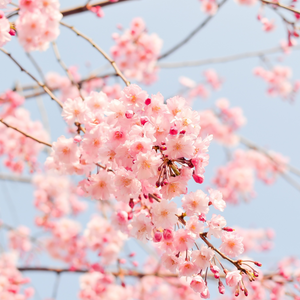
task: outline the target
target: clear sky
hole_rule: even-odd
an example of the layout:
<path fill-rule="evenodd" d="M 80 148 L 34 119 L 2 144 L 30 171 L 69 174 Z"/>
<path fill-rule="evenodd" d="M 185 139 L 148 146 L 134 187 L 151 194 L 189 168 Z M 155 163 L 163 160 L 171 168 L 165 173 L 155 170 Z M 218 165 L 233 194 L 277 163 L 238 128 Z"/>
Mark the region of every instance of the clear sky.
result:
<path fill-rule="evenodd" d="M 143 86 L 150 94 L 160 92 L 166 97 L 173 96 L 181 88 L 178 81 L 179 76 L 186 76 L 196 81 L 200 81 L 204 70 L 213 67 L 224 80 L 222 89 L 213 93 L 207 101 L 196 100 L 194 108 L 200 110 L 211 107 L 217 98 L 227 97 L 233 106 L 241 106 L 248 121 L 245 127 L 239 133 L 260 145 L 289 157 L 291 165 L 300 168 L 300 139 L 299 135 L 300 123 L 300 96 L 296 97 L 295 102 L 290 103 L 277 97 L 271 98 L 266 95 L 267 84 L 260 79 L 253 76 L 252 71 L 254 67 L 262 64 L 260 58 L 250 58 L 227 63 L 176 69 L 161 69 L 158 82 L 150 86 Z M 91 37 L 106 51 L 114 44 L 110 34 L 117 31 L 116 24 L 122 24 L 126 29 L 134 17 L 141 17 L 145 20 L 149 32 L 158 34 L 164 40 L 163 53 L 192 31 L 206 16 L 201 12 L 199 0 L 135 0 L 104 8 L 105 17 L 101 19 L 88 12 L 75 16 L 66 17 L 64 21 Z M 268 17 L 276 20 L 276 31 L 269 33 L 263 32 L 261 23 L 257 21 L 258 4 L 253 7 L 241 7 L 232 0 L 228 0 L 215 17 L 187 44 L 161 62 L 175 62 L 210 58 L 272 48 L 278 46 L 280 40 L 286 38 L 285 26 L 269 8 L 265 10 Z M 249 203 L 244 203 L 238 206 L 228 206 L 224 214 L 230 226 L 261 228 L 272 227 L 276 232 L 275 246 L 272 252 L 253 254 L 253 257 L 271 267 L 282 257 L 289 255 L 299 255 L 300 243 L 298 225 L 300 206 L 300 193 L 280 177 L 275 185 L 269 186 L 260 183 L 256 184 L 257 197 Z M 32 189 L 29 185 L 20 183 L 10 183 L 1 181 L 0 186 L 0 218 L 14 226 L 23 224 L 32 228 L 36 212 L 33 207 Z M 79 71 L 84 77 L 91 71 L 107 64 L 100 54 L 87 43 L 66 28 L 62 28 L 57 42 L 61 55 L 67 66 L 75 65 L 79 67 Z M 0 52 L 0 93 L 11 87 L 17 82 L 24 84 L 33 82 L 6 57 Z M 61 118 L 58 107 L 47 95 L 43 99 L 49 116 L 52 142 L 67 131 Z M 34 286 L 38 291 L 36 300 L 50 298 L 54 281 L 54 275 L 44 274 L 30 274 Z M 77 275 L 62 275 L 57 300 L 76 299 L 78 283 Z M 51 47 L 44 53 L 32 53 L 44 72 L 55 71 L 64 76 L 64 72 L 57 63 Z M 218 165 L 227 163 L 223 148 L 215 143 L 210 147 L 210 163 L 206 170 L 206 186 Z M 272 65 L 283 64 L 293 67 L 293 79 L 300 79 L 300 51 L 296 51 L 281 62 L 279 54 L 270 56 Z M 38 77 L 38 75 L 15 38 L 5 46 L 25 67 Z M 31 112 L 33 120 L 40 118 L 35 100 L 28 100 L 25 105 Z M 61 0 L 61 7 L 66 8 L 85 3 L 85 0 Z M 48 258 L 41 256 L 34 261 L 42 265 L 53 263 Z M 94 207 L 90 208 L 80 219 L 86 224 Z M 190 189 L 200 188 L 192 182 Z M 130 248 L 139 247 L 132 242 Z M 0 172 L 7 172 L 2 165 Z M 1 244 L 4 238 L 2 232 L 0 239 Z M 46 156 L 41 155 L 41 162 Z"/>

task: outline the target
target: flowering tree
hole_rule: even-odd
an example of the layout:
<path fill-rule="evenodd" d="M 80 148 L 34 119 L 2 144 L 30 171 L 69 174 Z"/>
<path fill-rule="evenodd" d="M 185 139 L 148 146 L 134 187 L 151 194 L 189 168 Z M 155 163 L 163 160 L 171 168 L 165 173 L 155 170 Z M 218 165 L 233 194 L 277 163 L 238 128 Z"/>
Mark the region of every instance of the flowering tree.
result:
<path fill-rule="evenodd" d="M 76 274 L 76 293 L 81 300 L 116 299 L 177 299 L 184 300 L 247 296 L 254 300 L 266 299 L 300 298 L 300 260 L 288 255 L 267 268 L 261 268 L 263 263 L 253 258 L 257 252 L 271 251 L 275 232 L 269 228 L 243 228 L 235 225 L 233 218 L 225 217 L 226 210 L 233 208 L 238 215 L 239 207 L 256 196 L 255 180 L 270 185 L 282 177 L 292 186 L 284 186 L 286 196 L 292 188 L 300 189 L 293 176 L 300 176 L 300 171 L 290 163 L 288 157 L 253 142 L 239 133 L 247 121 L 242 107 L 232 105 L 226 98 L 220 97 L 205 108 L 204 100 L 213 97 L 225 84 L 226 77 L 211 68 L 205 69 L 200 80 L 188 78 L 180 71 L 180 89 L 176 91 L 171 82 L 160 78 L 163 68 L 180 68 L 234 61 L 250 57 L 259 57 L 262 65 L 253 67 L 253 74 L 266 82 L 268 96 L 285 99 L 285 107 L 296 104 L 300 81 L 292 79 L 292 69 L 286 65 L 273 65 L 273 61 L 286 59 L 291 52 L 297 50 L 296 40 L 299 36 L 300 11 L 296 8 L 297 0 L 285 4 L 276 1 L 260 0 L 238 0 L 234 5 L 247 10 L 252 5 L 266 35 L 275 30 L 275 21 L 266 16 L 277 15 L 278 26 L 286 35 L 278 47 L 203 60 L 174 62 L 167 61 L 210 23 L 214 20 L 226 1 L 201 0 L 198 14 L 203 18 L 195 29 L 164 51 L 160 32 L 154 33 L 141 17 L 135 17 L 128 26 L 117 25 L 118 33 L 112 33 L 113 42 L 109 45 L 96 42 L 90 37 L 96 29 L 91 26 L 88 32 L 82 32 L 68 22 L 67 17 L 81 18 L 83 12 L 96 22 L 106 21 L 105 9 L 124 10 L 137 4 L 128 0 L 108 0 L 95 3 L 91 1 L 61 10 L 59 0 L 20 0 L 18 4 L 7 0 L 0 0 L 0 43 L 1 65 L 10 64 L 15 78 L 19 76 L 18 69 L 30 80 L 29 84 L 17 82 L 11 90 L 6 86 L 4 76 L 12 71 L 1 68 L 0 127 L 1 182 L 7 182 L 16 194 L 19 181 L 33 186 L 24 198 L 33 199 L 33 208 L 22 209 L 18 206 L 14 208 L 7 192 L 3 189 L 0 197 L 6 199 L 12 214 L 25 215 L 34 212 L 34 223 L 11 222 L 5 209 L 1 207 L 0 224 L 2 234 L 0 260 L 0 300 L 51 299 L 68 299 L 70 286 L 61 284 L 62 278 Z M 105 61 L 101 67 L 82 77 L 76 66 L 68 66 L 63 59 L 56 41 L 63 34 L 74 34 L 78 43 L 85 43 Z M 54 273 L 50 292 L 38 292 L 34 277 L 36 273 Z M 49 52 L 48 48 L 52 48 L 57 64 L 63 71 L 59 73 L 48 68 L 45 75 L 43 61 Z M 216 142 L 226 154 L 226 160 L 215 168 L 218 158 L 211 149 Z M 154 85 L 162 80 L 169 95 L 163 95 Z M 37 106 L 40 112 L 40 120 L 34 121 L 29 111 L 34 115 Z M 81 49 L 68 41 L 70 54 Z M 31 62 L 30 67 L 24 57 L 18 58 L 23 51 Z M 49 124 L 59 124 L 51 135 Z M 282 212 L 276 220 L 286 222 Z M 283 205 L 274 201 L 273 205 L 281 209 Z M 297 237 L 297 229 L 292 230 L 292 237 Z M 28 104 L 31 99 L 37 99 L 35 104 Z M 271 218 L 265 210 L 265 218 Z"/>

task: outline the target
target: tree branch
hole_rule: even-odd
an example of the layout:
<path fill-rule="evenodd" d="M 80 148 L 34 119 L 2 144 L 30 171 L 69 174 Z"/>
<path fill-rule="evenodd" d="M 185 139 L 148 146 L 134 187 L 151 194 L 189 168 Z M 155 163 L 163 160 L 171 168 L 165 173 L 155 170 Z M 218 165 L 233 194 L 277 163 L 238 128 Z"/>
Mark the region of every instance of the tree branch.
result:
<path fill-rule="evenodd" d="M 32 181 L 33 180 L 29 177 L 20 176 L 8 174 L 0 173 L 0 180 L 4 180 L 16 182 L 31 183 Z"/>
<path fill-rule="evenodd" d="M 180 42 L 174 46 L 169 50 L 165 53 L 161 55 L 158 59 L 159 60 L 164 58 L 168 56 L 174 52 L 185 44 L 195 35 L 213 18 L 213 16 L 209 16 L 200 24 L 185 38 Z M 218 6 L 218 11 L 221 7 L 227 0 L 223 0 Z"/>
<path fill-rule="evenodd" d="M 65 17 L 71 15 L 80 13 L 88 11 L 88 7 L 86 3 L 85 5 L 75 7 L 63 10 L 61 10 L 61 12 L 64 18 Z M 100 1 L 90 5 L 89 7 L 92 7 L 99 6 L 103 7 L 119 3 L 127 1 L 133 1 L 131 0 L 120 0 L 117 2 L 112 2 L 109 0 L 105 0 L 107 1 Z"/>
<path fill-rule="evenodd" d="M 75 82 L 73 77 L 71 73 L 69 71 L 66 65 L 62 60 L 56 43 L 57 42 L 53 41 L 52 44 L 54 52 L 55 55 L 58 62 L 65 71 L 67 75 L 73 86 L 75 86 L 78 90 L 79 94 L 83 101 L 84 101 L 84 97 L 83 97 L 81 89 L 78 83 Z"/>
<path fill-rule="evenodd" d="M 290 11 L 300 15 L 300 11 L 297 10 L 292 7 L 287 6 L 282 4 L 278 2 L 276 2 L 265 0 L 261 0 L 262 3 L 270 5 L 274 5 Z"/>
<path fill-rule="evenodd" d="M 49 147 L 52 147 L 52 145 L 46 142 L 40 140 L 24 132 L 17 128 L 12 126 L 5 122 L 1 119 L 0 118 L 0 122 L 5 125 L 5 126 L 14 130 L 22 134 L 28 138 L 29 138 L 41 144 L 43 144 Z"/>
<path fill-rule="evenodd" d="M 240 54 L 227 56 L 223 57 L 213 58 L 201 60 L 192 61 L 174 62 L 159 63 L 158 66 L 161 68 L 178 68 L 187 67 L 200 66 L 210 64 L 222 63 L 227 62 L 238 60 L 246 58 L 257 57 L 264 55 L 282 52 L 282 47 L 276 47 L 265 50 L 242 53 Z M 295 50 L 300 50 L 300 45 L 296 46 L 291 48 Z"/>
<path fill-rule="evenodd" d="M 0 51 L 1 51 L 5 54 L 20 68 L 21 72 L 24 72 L 30 77 L 42 88 L 43 88 L 46 93 L 51 97 L 51 99 L 58 103 L 61 106 L 59 107 L 63 107 L 63 105 L 45 84 L 43 84 L 39 81 L 30 73 L 26 70 L 13 58 L 11 54 L 6 51 L 5 49 L 1 48 L 0 47 Z"/>
<path fill-rule="evenodd" d="M 116 73 L 124 82 L 128 87 L 130 84 L 130 83 L 125 77 L 120 70 L 116 64 L 115 61 L 112 60 L 105 51 L 98 46 L 92 39 L 81 33 L 76 29 L 74 27 L 64 23 L 65 22 L 60 22 L 61 25 L 66 27 L 70 29 L 74 32 L 79 36 L 80 36 L 87 41 L 104 56 L 105 59 L 108 60 L 114 69 Z"/>

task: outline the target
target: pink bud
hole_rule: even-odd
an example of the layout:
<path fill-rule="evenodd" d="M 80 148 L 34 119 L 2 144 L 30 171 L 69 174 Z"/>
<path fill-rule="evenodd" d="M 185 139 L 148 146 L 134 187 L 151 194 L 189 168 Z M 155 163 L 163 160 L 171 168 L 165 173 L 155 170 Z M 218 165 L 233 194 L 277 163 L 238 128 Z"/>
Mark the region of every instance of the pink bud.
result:
<path fill-rule="evenodd" d="M 134 213 L 130 212 L 128 214 L 128 220 L 131 220 L 133 218 L 133 214 Z"/>
<path fill-rule="evenodd" d="M 126 263 L 126 259 L 122 258 L 124 259 L 120 259 L 119 262 L 121 264 L 125 264 Z"/>
<path fill-rule="evenodd" d="M 9 33 L 11 36 L 15 36 L 16 34 L 15 30 L 11 29 L 10 29 Z"/>
<path fill-rule="evenodd" d="M 125 282 L 122 282 L 121 284 L 123 288 L 126 288 L 126 286 Z M 114 1 L 110 0 L 112 1 L 110 2 L 116 2 Z"/>
<path fill-rule="evenodd" d="M 173 239 L 173 231 L 170 229 L 164 229 L 163 234 L 163 236 L 164 240 L 169 241 Z"/>
<path fill-rule="evenodd" d="M 260 262 L 257 261 L 253 263 L 259 267 L 263 266 L 262 265 Z"/>
<path fill-rule="evenodd" d="M 235 230 L 232 228 L 228 227 L 224 227 L 223 230 L 228 232 L 232 232 Z"/>
<path fill-rule="evenodd" d="M 149 98 L 148 97 L 145 101 L 146 106 L 147 105 L 150 105 L 151 103 L 151 99 Z"/>
<path fill-rule="evenodd" d="M 186 132 L 187 131 L 184 130 L 180 131 L 180 134 L 185 134 Z"/>
<path fill-rule="evenodd" d="M 129 255 L 131 257 L 133 257 L 137 254 L 135 252 L 131 252 Z"/>
<path fill-rule="evenodd" d="M 73 143 L 80 143 L 82 139 L 83 138 L 79 135 L 77 135 L 75 136 L 73 141 L 75 142 Z"/>
<path fill-rule="evenodd" d="M 153 241 L 154 242 L 160 242 L 162 239 L 162 233 L 161 232 L 157 230 L 154 234 Z"/>
<path fill-rule="evenodd" d="M 140 121 L 142 125 L 144 125 L 149 121 L 147 117 L 141 117 Z"/>
<path fill-rule="evenodd" d="M 132 210 L 135 204 L 133 199 L 131 198 L 129 202 L 129 205 Z"/>
<path fill-rule="evenodd" d="M 225 292 L 225 288 L 222 282 L 220 280 L 219 282 L 218 289 L 220 294 L 224 294 Z"/>
<path fill-rule="evenodd" d="M 198 218 L 200 221 L 205 222 L 206 222 L 205 214 L 201 213 Z"/>
<path fill-rule="evenodd" d="M 204 176 L 201 176 L 194 173 L 193 175 L 193 179 L 194 179 L 196 183 L 202 184 L 204 180 Z"/>
<path fill-rule="evenodd" d="M 172 135 L 177 135 L 178 131 L 176 128 L 177 127 L 171 127 L 170 132 L 168 132 Z"/>
<path fill-rule="evenodd" d="M 126 118 L 131 119 L 133 117 L 134 113 L 132 110 L 127 110 L 125 113 Z"/>

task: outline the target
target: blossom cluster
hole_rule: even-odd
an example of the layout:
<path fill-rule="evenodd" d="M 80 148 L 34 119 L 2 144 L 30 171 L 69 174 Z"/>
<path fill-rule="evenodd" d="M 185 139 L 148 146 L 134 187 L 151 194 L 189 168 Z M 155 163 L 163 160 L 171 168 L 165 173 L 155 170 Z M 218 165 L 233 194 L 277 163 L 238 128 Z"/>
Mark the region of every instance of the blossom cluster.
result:
<path fill-rule="evenodd" d="M 187 88 L 187 101 L 191 103 L 197 97 L 204 99 L 206 99 L 209 97 L 210 93 L 209 89 L 215 90 L 219 90 L 223 82 L 223 80 L 217 73 L 214 69 L 208 69 L 203 72 L 203 74 L 204 80 L 199 83 L 197 83 L 191 79 L 183 76 L 179 77 L 179 81 L 183 86 Z"/>
<path fill-rule="evenodd" d="M 273 96 L 279 96 L 285 99 L 289 99 L 293 100 L 295 94 L 299 91 L 300 87 L 300 80 L 296 80 L 293 84 L 290 79 L 292 75 L 292 70 L 288 67 L 280 66 L 276 66 L 271 70 L 267 70 L 261 67 L 256 67 L 254 70 L 254 74 L 262 79 L 268 83 L 268 87 L 267 91 L 268 95 Z"/>
<path fill-rule="evenodd" d="M 209 110 L 205 110 L 200 112 L 200 123 L 202 135 L 209 133 L 213 135 L 215 140 L 219 142 L 228 146 L 233 146 L 237 144 L 239 140 L 235 132 L 247 122 L 240 107 L 236 107 L 230 108 L 228 99 L 223 98 L 216 101 L 216 105 L 217 111 Z"/>
<path fill-rule="evenodd" d="M 178 272 L 179 276 L 187 276 L 191 278 L 190 287 L 204 298 L 208 297 L 209 293 L 206 281 L 202 278 L 209 267 L 219 281 L 220 271 L 214 260 L 215 251 L 203 243 L 199 248 L 197 242 L 202 234 L 202 239 L 209 239 L 213 236 L 222 242 L 219 250 L 230 257 L 238 257 L 243 251 L 242 238 L 227 227 L 225 218 L 214 213 L 210 219 L 206 217 L 212 204 L 216 210 L 223 211 L 226 205 L 221 192 L 209 188 L 208 195 L 201 190 L 188 193 L 187 184 L 192 177 L 197 183 L 202 183 L 209 157 L 207 153 L 212 136 L 201 137 L 200 114 L 190 108 L 184 98 L 176 96 L 165 101 L 160 93 L 150 96 L 138 86 L 133 84 L 123 89 L 120 99 L 109 100 L 106 94 L 93 92 L 83 100 L 81 98 L 69 99 L 64 103 L 62 115 L 69 125 L 76 124 L 78 134 L 73 138 L 60 137 L 53 145 L 51 155 L 46 162 L 46 167 L 61 173 L 83 175 L 87 178 L 78 183 L 84 195 L 108 204 L 115 197 L 118 208 L 111 215 L 115 229 L 143 241 L 152 240 L 162 256 L 162 265 L 170 272 Z M 99 236 L 109 233 L 104 220 L 97 218 L 92 219 L 84 236 L 88 241 L 89 246 L 94 250 L 104 244 Z M 224 270 L 228 286 L 237 285 L 242 278 L 237 271 L 229 272 Z M 182 209 L 171 199 L 182 195 Z M 116 244 L 113 248 L 117 250 L 114 254 L 111 248 L 109 253 L 115 259 L 121 245 Z M 252 281 L 252 271 L 246 271 Z M 222 292 L 224 287 L 221 281 L 219 285 Z M 99 249 L 102 256 L 107 251 Z M 78 235 L 78 230 L 74 231 L 73 237 Z M 232 116 L 229 109 L 228 118 Z"/>
<path fill-rule="evenodd" d="M 5 16 L 4 12 L 0 10 L 0 47 L 1 47 L 11 40 L 11 36 L 15 34 L 15 33 L 11 28 L 10 22 L 9 21 Z M 0 5 L 0 8 L 4 8 L 5 7 L 7 3 L 5 3 Z"/>
<path fill-rule="evenodd" d="M 20 0 L 19 7 L 19 17 L 16 22 L 15 25 L 17 31 L 20 44 L 23 46 L 26 52 L 35 51 L 37 50 L 44 51 L 48 48 L 50 42 L 55 40 L 59 34 L 59 22 L 62 17 L 62 15 L 59 10 L 59 0 Z"/>
<path fill-rule="evenodd" d="M 158 67 L 156 65 L 162 45 L 162 40 L 155 34 L 148 35 L 145 23 L 141 18 L 136 18 L 132 20 L 130 28 L 124 31 L 122 35 L 114 32 L 113 37 L 116 43 L 111 49 L 111 54 L 119 67 L 126 77 L 148 84 L 153 83 L 157 78 Z"/>
<path fill-rule="evenodd" d="M 238 203 L 240 198 L 247 200 L 255 196 L 254 189 L 254 183 L 255 175 L 266 184 L 270 184 L 274 183 L 279 174 L 285 172 L 287 167 L 286 165 L 288 160 L 280 154 L 276 153 L 270 153 L 270 157 L 257 151 L 251 150 L 246 151 L 239 149 L 234 152 L 232 160 L 227 163 L 227 165 L 219 167 L 213 180 L 214 183 L 222 193 L 225 200 L 232 203 Z"/>
<path fill-rule="evenodd" d="M 23 276 L 16 266 L 17 262 L 17 257 L 16 253 L 11 252 L 9 253 L 2 253 L 0 256 L 0 283 L 1 281 L 0 290 L 0 299 L 15 300 L 26 300 L 30 298 L 34 295 L 34 290 L 30 287 L 24 288 L 22 287 L 31 281 Z"/>
<path fill-rule="evenodd" d="M 0 123 L 0 155 L 5 157 L 4 163 L 7 168 L 16 173 L 22 173 L 26 163 L 31 171 L 37 168 L 37 158 L 40 152 L 43 150 L 44 146 L 18 132 L 11 128 L 7 128 L 4 124 Z M 0 117 L 11 126 L 18 128 L 22 128 L 25 132 L 40 140 L 48 141 L 48 135 L 39 121 L 31 121 L 29 113 L 26 109 L 19 107 L 14 107 L 24 100 L 15 94 L 10 93 L 6 93 L 6 97 L 2 98 L 8 100 L 8 105 L 4 112 L 4 115 Z"/>
<path fill-rule="evenodd" d="M 79 85 L 83 96 L 87 96 L 93 91 L 101 90 L 107 95 L 109 99 L 116 99 L 121 97 L 121 86 L 118 84 L 108 85 L 106 78 L 99 78 L 91 76 L 91 77 L 84 80 L 81 79 L 81 76 L 75 66 L 71 66 L 67 69 L 72 78 L 74 83 Z M 67 76 L 63 76 L 55 72 L 50 72 L 46 74 L 45 79 L 47 86 L 52 90 L 59 91 L 60 93 L 59 97 L 63 103 L 69 98 L 75 98 L 80 96 L 78 89 Z"/>

